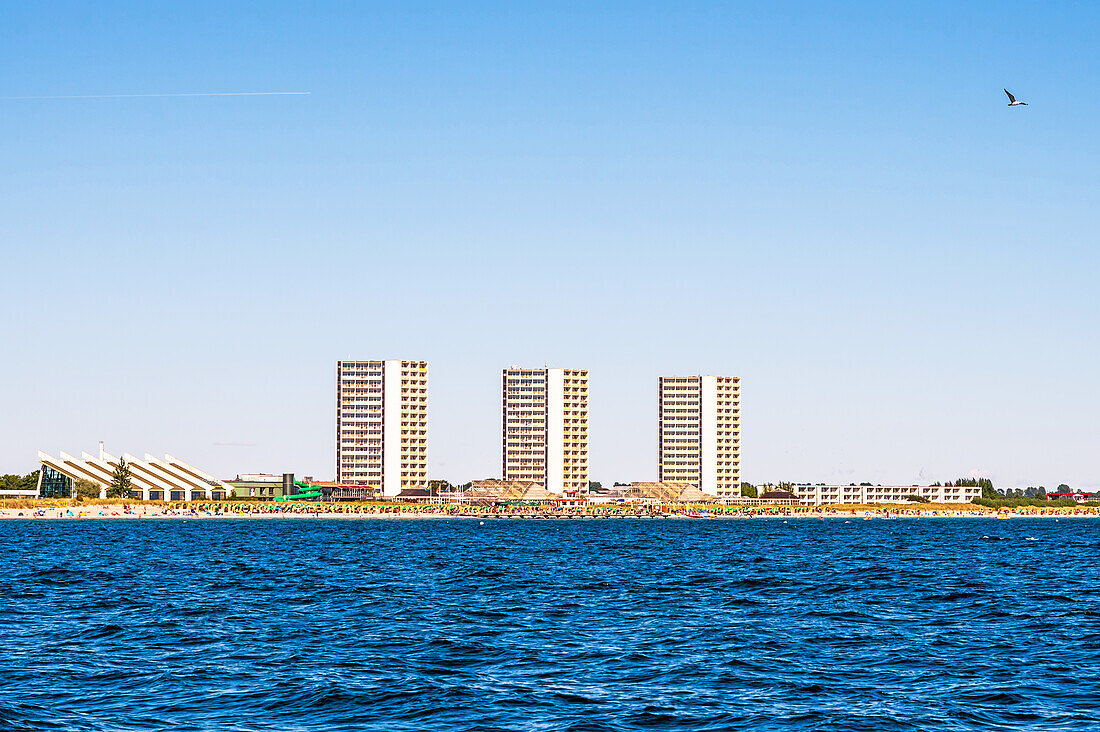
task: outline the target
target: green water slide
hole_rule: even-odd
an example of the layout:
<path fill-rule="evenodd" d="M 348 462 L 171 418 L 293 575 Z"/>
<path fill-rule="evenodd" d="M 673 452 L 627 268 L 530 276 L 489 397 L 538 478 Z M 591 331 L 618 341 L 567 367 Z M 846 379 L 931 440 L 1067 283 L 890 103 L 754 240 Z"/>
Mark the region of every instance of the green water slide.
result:
<path fill-rule="evenodd" d="M 293 482 L 302 492 L 292 495 L 275 497 L 274 501 L 290 501 L 314 498 L 318 498 L 322 496 L 322 492 L 320 488 L 297 480 Z"/>
<path fill-rule="evenodd" d="M 319 490 L 313 491 L 305 492 L 287 496 L 277 496 L 273 499 L 276 501 L 290 501 L 321 497 L 323 493 Z"/>

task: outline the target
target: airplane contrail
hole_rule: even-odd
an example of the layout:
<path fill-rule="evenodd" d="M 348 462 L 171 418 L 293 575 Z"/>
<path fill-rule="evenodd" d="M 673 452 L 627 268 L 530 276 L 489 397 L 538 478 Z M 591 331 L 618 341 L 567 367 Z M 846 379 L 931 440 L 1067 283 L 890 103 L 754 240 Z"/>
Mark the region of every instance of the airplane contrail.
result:
<path fill-rule="evenodd" d="M 310 91 L 278 91 L 274 92 L 213 92 L 191 93 L 149 93 L 127 94 L 99 94 L 77 95 L 25 96 L 0 96 L 0 100 L 48 100 L 81 99 L 135 98 L 158 97 L 200 97 L 235 96 L 310 95 Z"/>

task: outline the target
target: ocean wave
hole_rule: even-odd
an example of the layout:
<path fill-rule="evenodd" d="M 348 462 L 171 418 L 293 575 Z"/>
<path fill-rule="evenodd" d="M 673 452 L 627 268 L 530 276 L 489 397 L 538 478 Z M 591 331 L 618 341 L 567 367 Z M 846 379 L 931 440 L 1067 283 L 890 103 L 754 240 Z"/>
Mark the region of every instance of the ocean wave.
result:
<path fill-rule="evenodd" d="M 459 522 L 288 522 L 85 525 L 78 522 L 0 523 L 0 594 L 7 602 L 0 628 L 0 730 L 307 730 L 730 730 L 1087 729 L 1092 723 L 1094 649 L 1099 641 L 1100 581 L 1082 568 L 1079 557 L 1100 544 L 1099 522 L 1061 522 L 1055 540 L 1072 551 L 1047 552 L 1050 525 L 1018 518 L 997 537 L 984 533 L 989 522 L 788 522 L 493 522 L 491 532 Z M 51 547 L 51 555 L 35 559 L 39 547 Z"/>

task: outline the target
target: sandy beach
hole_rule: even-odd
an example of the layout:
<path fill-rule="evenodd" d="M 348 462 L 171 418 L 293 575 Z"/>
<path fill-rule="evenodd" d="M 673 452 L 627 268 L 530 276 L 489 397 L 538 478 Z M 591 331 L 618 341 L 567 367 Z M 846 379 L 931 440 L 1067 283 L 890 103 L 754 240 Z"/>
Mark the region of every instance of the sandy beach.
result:
<path fill-rule="evenodd" d="M 459 519 L 527 519 L 532 520 L 658 518 L 667 519 L 781 519 L 994 518 L 1100 518 L 1100 510 L 1095 507 L 1039 507 L 1029 506 L 996 509 L 964 504 L 909 506 L 841 506 L 819 507 L 783 506 L 721 506 L 685 505 L 556 507 L 552 508 L 518 507 L 485 507 L 461 505 L 383 504 L 198 503 L 186 504 L 142 503 L 79 503 L 35 501 L 18 506 L 0 506 L 0 519 L 33 520 L 187 520 L 294 519 L 374 520 Z"/>

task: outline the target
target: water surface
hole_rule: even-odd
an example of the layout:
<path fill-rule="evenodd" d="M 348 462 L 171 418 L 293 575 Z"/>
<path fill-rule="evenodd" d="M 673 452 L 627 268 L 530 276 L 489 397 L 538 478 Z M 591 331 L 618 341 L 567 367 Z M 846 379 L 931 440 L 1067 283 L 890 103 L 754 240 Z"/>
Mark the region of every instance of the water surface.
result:
<path fill-rule="evenodd" d="M 663 520 L 509 521 L 434 520 L 0 521 L 0 730 L 862 730 L 1097 729 L 1100 587 L 1094 562 L 1100 543 L 1100 521 L 1035 519 L 770 520 Z"/>

